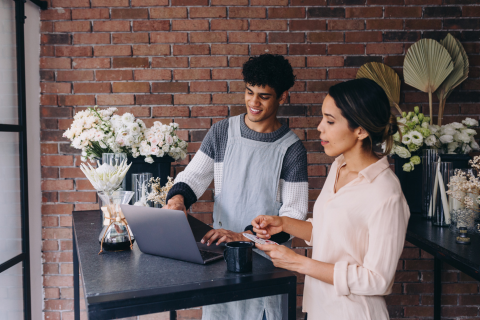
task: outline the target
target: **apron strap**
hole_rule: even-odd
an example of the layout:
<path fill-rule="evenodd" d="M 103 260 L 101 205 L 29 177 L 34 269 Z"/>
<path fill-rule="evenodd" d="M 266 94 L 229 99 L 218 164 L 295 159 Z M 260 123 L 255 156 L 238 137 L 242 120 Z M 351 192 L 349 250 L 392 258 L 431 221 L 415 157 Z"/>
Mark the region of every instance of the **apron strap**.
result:
<path fill-rule="evenodd" d="M 237 138 L 241 137 L 240 126 L 240 117 L 244 115 L 242 113 L 242 115 L 231 117 L 229 118 L 228 137 L 229 138 Z"/>

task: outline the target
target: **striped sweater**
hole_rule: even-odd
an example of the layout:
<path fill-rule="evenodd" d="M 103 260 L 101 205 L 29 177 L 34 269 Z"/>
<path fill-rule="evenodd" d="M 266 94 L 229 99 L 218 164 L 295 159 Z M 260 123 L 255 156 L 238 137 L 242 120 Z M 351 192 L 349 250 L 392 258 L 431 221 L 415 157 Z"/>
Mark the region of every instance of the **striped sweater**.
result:
<path fill-rule="evenodd" d="M 201 197 L 214 178 L 215 194 L 220 194 L 222 188 L 223 164 L 228 138 L 229 120 L 225 119 L 213 125 L 205 137 L 199 150 L 184 171 L 178 174 L 174 185 L 168 194 L 167 200 L 178 194 L 183 195 L 187 209 Z M 280 216 L 286 216 L 297 219 L 305 220 L 308 208 L 308 182 L 306 149 L 300 140 L 288 148 L 283 161 L 277 195 L 277 201 L 283 204 L 279 212 Z M 243 138 L 266 142 L 273 142 L 284 136 L 290 129 L 285 125 L 274 132 L 268 133 L 261 133 L 251 130 L 245 123 L 244 116 L 241 116 L 241 134 Z"/>

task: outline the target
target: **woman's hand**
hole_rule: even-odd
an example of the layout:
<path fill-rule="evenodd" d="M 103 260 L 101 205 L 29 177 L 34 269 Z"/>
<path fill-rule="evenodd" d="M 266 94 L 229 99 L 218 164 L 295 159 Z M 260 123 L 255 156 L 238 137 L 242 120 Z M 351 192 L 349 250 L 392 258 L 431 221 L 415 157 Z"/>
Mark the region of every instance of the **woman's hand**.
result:
<path fill-rule="evenodd" d="M 306 257 L 295 253 L 294 251 L 284 246 L 280 245 L 275 245 L 267 244 L 261 245 L 257 243 L 255 247 L 265 252 L 271 259 L 275 267 L 283 268 L 292 271 L 301 272 L 303 267 L 309 261 L 305 261 Z"/>
<path fill-rule="evenodd" d="M 254 231 L 259 238 L 268 239 L 273 235 L 283 231 L 283 221 L 281 217 L 277 216 L 260 215 L 255 218 L 251 223 Z"/>
<path fill-rule="evenodd" d="M 250 242 L 250 240 L 249 240 L 242 235 L 242 233 L 237 233 L 229 230 L 223 229 L 213 229 L 208 232 L 204 236 L 201 241 L 202 244 L 206 243 L 208 246 L 217 241 L 216 245 L 218 245 L 223 242 L 242 241 L 246 241 Z"/>
<path fill-rule="evenodd" d="M 182 195 L 178 194 L 169 199 L 168 204 L 161 209 L 165 209 L 176 210 L 183 211 L 186 215 L 186 208 L 184 202 L 184 198 Z"/>

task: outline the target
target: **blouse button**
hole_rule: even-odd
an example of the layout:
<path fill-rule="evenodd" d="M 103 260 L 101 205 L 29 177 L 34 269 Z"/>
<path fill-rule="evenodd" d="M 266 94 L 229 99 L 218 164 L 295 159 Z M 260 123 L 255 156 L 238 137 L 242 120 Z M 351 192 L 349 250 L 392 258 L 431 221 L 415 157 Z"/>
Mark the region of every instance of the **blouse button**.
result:
<path fill-rule="evenodd" d="M 222 227 L 222 224 L 220 220 L 219 222 L 219 226 Z"/>

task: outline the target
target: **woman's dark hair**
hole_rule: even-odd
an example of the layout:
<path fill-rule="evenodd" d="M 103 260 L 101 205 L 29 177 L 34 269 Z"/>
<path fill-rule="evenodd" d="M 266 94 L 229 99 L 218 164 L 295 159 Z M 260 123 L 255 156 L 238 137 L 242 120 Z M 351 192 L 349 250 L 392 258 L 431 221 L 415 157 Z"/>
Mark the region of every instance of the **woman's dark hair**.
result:
<path fill-rule="evenodd" d="M 365 140 L 365 147 L 372 149 L 376 145 L 384 142 L 386 143 L 383 155 L 389 154 L 394 145 L 393 136 L 398 130 L 397 119 L 391 112 L 390 104 L 387 96 L 383 89 L 376 83 L 372 80 L 364 78 L 339 83 L 329 88 L 329 94 L 334 100 L 336 105 L 341 111 L 342 115 L 347 119 L 349 126 L 352 130 L 361 127 L 367 131 L 369 135 L 369 140 Z"/>
<path fill-rule="evenodd" d="M 293 74 L 293 70 L 288 60 L 281 55 L 265 54 L 253 57 L 250 57 L 248 61 L 244 63 L 242 72 L 245 83 L 255 86 L 263 86 L 267 85 L 275 90 L 277 99 L 281 96 L 280 95 L 292 87 L 295 81 L 295 75 Z"/>

